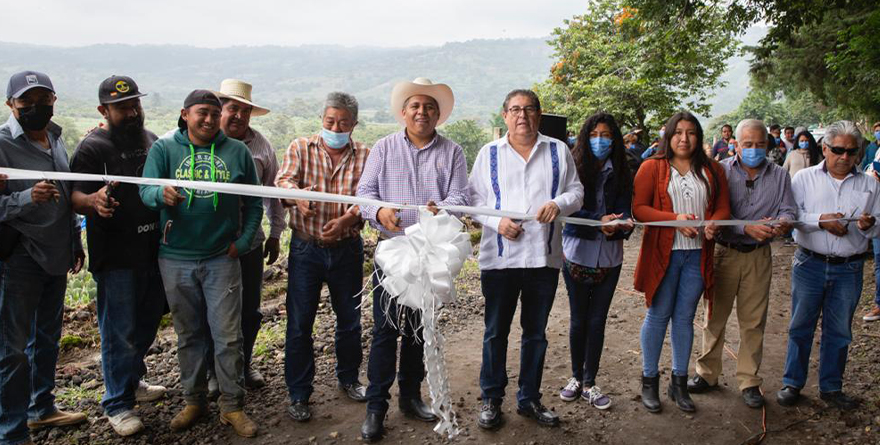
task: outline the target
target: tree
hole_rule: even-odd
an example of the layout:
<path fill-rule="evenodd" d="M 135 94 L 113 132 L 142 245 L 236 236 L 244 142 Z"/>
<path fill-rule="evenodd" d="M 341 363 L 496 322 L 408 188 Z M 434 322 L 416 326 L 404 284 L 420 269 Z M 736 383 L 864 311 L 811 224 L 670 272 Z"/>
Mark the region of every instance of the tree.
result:
<path fill-rule="evenodd" d="M 371 120 L 377 123 L 392 123 L 396 122 L 393 116 L 384 109 L 380 109 L 376 111 Z"/>
<path fill-rule="evenodd" d="M 880 117 L 880 32 L 880 11 L 875 0 L 627 0 L 628 4 L 639 9 L 648 19 L 659 22 L 669 21 L 688 14 L 696 8 L 715 7 L 726 7 L 729 12 L 727 20 L 733 33 L 738 33 L 754 23 L 763 22 L 769 25 L 768 33 L 756 46 L 748 49 L 753 53 L 752 69 L 753 79 L 758 87 L 782 91 L 788 95 L 807 90 L 825 106 L 839 109 L 840 113 L 854 119 Z"/>
<path fill-rule="evenodd" d="M 292 119 L 283 113 L 271 113 L 264 127 L 269 133 L 267 137 L 270 143 L 276 150 L 281 149 L 286 149 L 296 137 L 296 131 L 294 123 Z"/>
<path fill-rule="evenodd" d="M 726 29 L 721 8 L 700 8 L 691 15 L 680 19 L 676 26 L 668 26 L 645 19 L 638 10 L 625 6 L 624 0 L 600 0 L 590 5 L 586 14 L 565 21 L 565 27 L 556 28 L 550 41 L 558 61 L 553 65 L 549 79 L 536 87 L 547 110 L 568 116 L 571 129 L 576 131 L 587 116 L 597 111 L 605 111 L 614 115 L 622 127 L 645 128 L 649 118 L 653 128 L 675 111 L 684 108 L 705 115 L 709 110 L 708 100 L 711 91 L 724 85 L 719 78 L 725 68 L 724 61 L 734 53 L 738 43 Z"/>
<path fill-rule="evenodd" d="M 467 119 L 458 121 L 445 125 L 439 129 L 441 134 L 460 145 L 463 149 L 467 160 L 468 170 L 472 167 L 474 161 L 480 149 L 490 141 L 490 136 L 486 130 L 478 125 L 475 120 Z"/>

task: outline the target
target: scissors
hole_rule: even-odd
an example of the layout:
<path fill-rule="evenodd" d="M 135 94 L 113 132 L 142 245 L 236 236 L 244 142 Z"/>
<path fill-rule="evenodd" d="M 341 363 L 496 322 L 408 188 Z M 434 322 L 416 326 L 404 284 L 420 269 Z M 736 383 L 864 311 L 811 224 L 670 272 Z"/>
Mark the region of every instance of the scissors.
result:
<path fill-rule="evenodd" d="M 106 188 L 106 195 L 108 200 L 108 204 L 112 202 L 112 195 L 114 191 L 114 186 L 113 188 L 112 182 L 107 179 L 106 176 L 108 176 L 108 172 L 107 167 L 105 162 L 104 164 L 104 172 L 105 178 L 104 180 Z"/>

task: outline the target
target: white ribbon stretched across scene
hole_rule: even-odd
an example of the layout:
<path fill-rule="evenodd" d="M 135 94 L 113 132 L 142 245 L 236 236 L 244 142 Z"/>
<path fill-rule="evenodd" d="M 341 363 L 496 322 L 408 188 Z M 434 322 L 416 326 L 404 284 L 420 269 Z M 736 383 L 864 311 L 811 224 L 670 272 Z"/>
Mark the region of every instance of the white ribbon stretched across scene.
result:
<path fill-rule="evenodd" d="M 358 197 L 303 190 L 240 184 L 61 172 L 46 172 L 5 168 L 0 168 L 0 174 L 6 174 L 9 180 L 40 180 L 118 182 L 139 185 L 156 185 L 267 198 L 294 199 L 355 205 L 366 205 L 399 209 L 420 210 L 419 223 L 405 229 L 405 235 L 380 242 L 377 247 L 374 260 L 384 273 L 381 284 L 398 305 L 413 308 L 421 313 L 421 326 L 415 327 L 423 330 L 425 363 L 433 410 L 440 419 L 434 430 L 451 438 L 460 434 L 450 396 L 448 377 L 444 355 L 444 337 L 437 329 L 436 314 L 442 305 L 454 301 L 456 294 L 454 282 L 471 251 L 470 239 L 459 220 L 446 212 L 504 217 L 516 220 L 533 220 L 536 216 L 522 213 L 466 206 L 440 206 L 441 212 L 435 216 L 418 205 L 405 205 Z M 614 225 L 624 223 L 648 226 L 675 227 L 703 227 L 710 223 L 720 226 L 734 226 L 758 224 L 774 225 L 782 220 L 720 220 L 712 221 L 698 220 L 642 222 L 616 220 L 607 222 L 573 217 L 558 217 L 557 222 L 590 226 Z M 853 222 L 855 214 L 843 219 Z"/>

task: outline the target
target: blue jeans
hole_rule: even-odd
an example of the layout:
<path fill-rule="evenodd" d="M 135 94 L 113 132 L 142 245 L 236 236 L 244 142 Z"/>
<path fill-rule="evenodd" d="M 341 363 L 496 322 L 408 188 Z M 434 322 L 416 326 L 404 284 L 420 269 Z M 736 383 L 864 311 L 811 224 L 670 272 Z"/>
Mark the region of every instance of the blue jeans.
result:
<path fill-rule="evenodd" d="M 667 328 L 671 321 L 672 372 L 675 376 L 687 376 L 689 360 L 692 351 L 694 332 L 693 323 L 697 306 L 704 289 L 704 283 L 701 273 L 701 249 L 693 250 L 673 250 L 664 276 L 654 296 L 641 328 L 640 339 L 643 355 L 643 375 L 647 377 L 656 377 L 659 373 L 658 367 Z"/>
<path fill-rule="evenodd" d="M 390 297 L 379 284 L 383 274 L 377 266 L 373 281 L 373 311 L 374 327 L 368 363 L 367 411 L 375 413 L 387 413 L 390 389 L 395 379 L 395 368 L 397 364 L 397 338 L 401 336 L 399 368 L 397 376 L 400 399 L 421 399 L 420 388 L 425 375 L 422 329 L 414 329 L 420 325 L 420 313 L 408 307 L 398 307 L 394 301 L 390 301 Z"/>
<path fill-rule="evenodd" d="M 288 270 L 288 283 L 287 300 L 288 320 L 285 345 L 285 378 L 291 401 L 308 401 L 312 393 L 315 368 L 312 331 L 318 307 L 322 286 L 326 281 L 330 294 L 330 303 L 336 316 L 335 347 L 337 359 L 336 375 L 339 382 L 346 385 L 357 382 L 359 368 L 362 361 L 360 299 L 356 298 L 363 286 L 363 243 L 360 237 L 348 239 L 333 247 L 325 248 L 293 237 L 291 241 Z"/>
<path fill-rule="evenodd" d="M 55 373 L 62 327 L 63 306 L 66 287 L 66 275 L 49 275 L 32 259 L 23 246 L 19 246 L 5 262 L 0 262 L 0 444 L 7 445 L 23 443 L 30 439 L 26 420 L 42 418 L 57 411 L 54 403 Z"/>
<path fill-rule="evenodd" d="M 863 260 L 840 264 L 827 264 L 798 250 L 794 256 L 791 276 L 792 312 L 789 328 L 789 338 L 782 384 L 802 389 L 806 383 L 813 338 L 820 314 L 822 318 L 822 327 L 819 357 L 819 389 L 823 392 L 840 391 L 848 353 L 848 347 L 852 339 L 851 325 L 861 294 L 863 279 Z"/>
<path fill-rule="evenodd" d="M 616 266 L 608 271 L 602 282 L 595 284 L 590 284 L 579 282 L 571 276 L 567 269 L 563 268 L 562 273 L 569 294 L 570 317 L 570 327 L 569 338 L 572 367 L 572 376 L 589 387 L 594 386 L 604 344 L 605 329 L 607 316 L 620 274 L 621 266 Z"/>
<path fill-rule="evenodd" d="M 485 270 L 481 272 L 481 286 L 485 301 L 485 326 L 480 377 L 481 398 L 502 401 L 508 381 L 506 368 L 507 360 L 508 338 L 518 299 L 521 303 L 520 323 L 522 328 L 520 368 L 517 397 L 518 405 L 524 406 L 531 401 L 539 401 L 542 395 L 540 389 L 547 345 L 545 330 L 558 285 L 559 269 L 546 267 L 542 268 L 520 268 Z"/>
<path fill-rule="evenodd" d="M 98 322 L 101 335 L 102 372 L 106 390 L 102 402 L 105 413 L 110 416 L 133 409 L 136 403 L 135 394 L 139 381 L 147 372 L 144 359 L 155 338 L 165 305 L 165 294 L 158 265 L 143 270 L 123 269 L 94 273 L 97 284 L 97 302 Z"/>
<path fill-rule="evenodd" d="M 880 308 L 880 239 L 873 239 L 872 242 L 874 258 L 874 264 L 875 288 L 875 304 Z"/>
<path fill-rule="evenodd" d="M 180 377 L 186 403 L 207 407 L 207 362 L 205 358 L 209 342 L 213 343 L 215 368 L 221 394 L 218 402 L 222 413 L 241 410 L 245 393 L 243 386 L 244 374 L 241 323 L 241 273 L 239 261 L 224 254 L 201 260 L 182 260 L 158 258 L 163 282 L 178 339 L 178 358 L 180 366 Z"/>

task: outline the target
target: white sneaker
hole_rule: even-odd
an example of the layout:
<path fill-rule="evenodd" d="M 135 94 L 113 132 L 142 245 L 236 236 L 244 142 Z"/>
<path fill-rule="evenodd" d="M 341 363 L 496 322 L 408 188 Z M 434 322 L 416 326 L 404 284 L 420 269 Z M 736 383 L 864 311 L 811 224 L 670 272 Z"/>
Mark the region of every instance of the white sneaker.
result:
<path fill-rule="evenodd" d="M 165 387 L 157 385 L 150 385 L 141 379 L 135 393 L 137 403 L 138 402 L 153 402 L 163 397 L 166 391 Z"/>
<path fill-rule="evenodd" d="M 109 422 L 115 432 L 122 436 L 129 436 L 138 433 L 144 429 L 144 425 L 138 416 L 131 410 L 126 410 L 112 416 L 108 416 Z"/>

